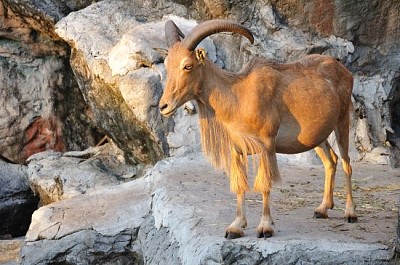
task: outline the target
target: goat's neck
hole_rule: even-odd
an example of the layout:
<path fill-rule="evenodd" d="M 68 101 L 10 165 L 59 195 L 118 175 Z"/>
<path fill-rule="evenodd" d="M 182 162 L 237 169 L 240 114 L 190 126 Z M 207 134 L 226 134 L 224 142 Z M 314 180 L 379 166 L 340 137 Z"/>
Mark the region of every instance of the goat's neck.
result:
<path fill-rule="evenodd" d="M 216 65 L 210 61 L 207 60 L 204 66 L 204 79 L 199 98 L 199 103 L 203 105 L 202 108 L 205 111 L 210 111 L 214 113 L 216 119 L 220 120 L 222 122 L 231 120 L 233 116 L 235 107 L 238 102 L 238 97 L 233 89 L 234 85 L 239 81 L 239 77 L 235 74 L 221 69 Z"/>

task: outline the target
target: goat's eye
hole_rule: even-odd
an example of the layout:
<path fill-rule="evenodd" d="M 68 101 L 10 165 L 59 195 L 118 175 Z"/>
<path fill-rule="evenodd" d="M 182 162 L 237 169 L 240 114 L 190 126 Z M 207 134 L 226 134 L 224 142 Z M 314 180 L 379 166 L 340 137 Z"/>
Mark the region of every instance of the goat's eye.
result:
<path fill-rule="evenodd" d="M 188 71 L 192 70 L 193 66 L 194 65 L 188 64 L 184 66 L 184 70 Z"/>

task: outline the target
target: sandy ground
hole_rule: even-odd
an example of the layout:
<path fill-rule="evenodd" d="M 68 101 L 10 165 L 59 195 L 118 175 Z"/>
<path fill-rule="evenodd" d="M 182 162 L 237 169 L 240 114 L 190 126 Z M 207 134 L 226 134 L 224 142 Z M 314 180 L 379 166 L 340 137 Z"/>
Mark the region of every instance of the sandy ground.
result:
<path fill-rule="evenodd" d="M 396 233 L 400 193 L 400 170 L 381 165 L 372 165 L 364 163 L 353 163 L 353 195 L 357 208 L 358 222 L 353 224 L 346 222 L 343 217 L 345 204 L 344 175 L 340 165 L 338 166 L 334 196 L 335 207 L 328 212 L 330 219 L 313 219 L 314 210 L 322 200 L 324 180 L 324 173 L 322 165 L 308 166 L 290 166 L 280 165 L 282 181 L 274 186 L 271 193 L 271 210 L 275 225 L 275 233 L 271 240 L 300 239 L 320 239 L 324 237 L 334 241 L 372 243 L 382 243 L 386 245 L 392 245 L 396 237 Z M 256 237 L 256 228 L 260 220 L 262 203 L 261 195 L 250 191 L 246 197 L 248 221 L 248 226 L 245 230 L 245 237 Z M 229 192 L 228 179 L 215 180 L 214 184 L 226 186 L 227 193 L 219 197 L 217 203 L 232 205 L 227 212 L 221 212 L 218 218 L 223 224 L 215 224 L 217 231 L 223 235 L 224 229 L 233 219 L 235 215 L 236 204 L 235 195 Z"/>
<path fill-rule="evenodd" d="M 21 247 L 23 242 L 23 238 L 17 238 L 19 239 L 5 240 L 0 240 L 0 264 L 8 264 L 6 265 L 18 264 L 19 251 Z"/>

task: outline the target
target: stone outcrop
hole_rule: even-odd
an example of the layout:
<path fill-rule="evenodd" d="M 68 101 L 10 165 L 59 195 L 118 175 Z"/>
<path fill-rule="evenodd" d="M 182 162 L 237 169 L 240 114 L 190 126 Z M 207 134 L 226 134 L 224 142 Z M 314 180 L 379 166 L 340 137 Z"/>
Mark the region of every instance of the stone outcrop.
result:
<path fill-rule="evenodd" d="M 31 156 L 28 160 L 28 166 L 27 173 L 30 185 L 33 191 L 40 196 L 42 206 L 54 202 L 70 198 L 74 196 L 83 194 L 104 187 L 116 185 L 133 178 L 143 176 L 145 168 L 140 166 L 135 167 L 127 165 L 122 152 L 112 142 L 101 146 L 90 148 L 84 151 L 79 151 L 62 153 L 51 151 L 44 152 Z"/>
<path fill-rule="evenodd" d="M 157 34 L 149 34 L 143 40 L 144 30 L 136 27 L 140 25 L 140 19 L 149 11 L 149 7 L 137 8 L 138 4 L 134 2 L 118 2 L 104 1 L 72 14 L 59 22 L 57 26 L 57 33 L 68 42 L 73 49 L 71 60 L 71 64 L 80 86 L 83 95 L 92 112 L 92 121 L 110 136 L 119 147 L 126 153 L 126 157 L 133 163 L 143 162 L 141 163 L 153 164 L 164 156 L 165 147 L 163 143 L 164 133 L 168 125 L 168 121 L 162 122 L 157 109 L 158 98 L 162 91 L 158 66 L 163 62 L 163 55 L 150 48 L 165 49 L 165 44 L 162 44 L 159 27 Z M 97 20 L 101 23 L 92 23 Z M 90 30 L 86 26 L 90 24 Z"/>
<path fill-rule="evenodd" d="M 323 175 L 322 169 L 294 167 L 282 168 L 286 181 L 271 192 L 276 234 L 269 240 L 256 239 L 256 230 L 262 205 L 260 196 L 249 192 L 247 200 L 248 227 L 245 231 L 246 236 L 236 240 L 223 239 L 224 229 L 235 216 L 235 196 L 228 191 L 228 179 L 222 173 L 214 171 L 206 160 L 200 155 L 192 155 L 161 161 L 145 177 L 120 185 L 100 188 L 95 191 L 45 206 L 35 212 L 21 254 L 21 264 L 51 264 L 55 263 L 78 264 L 279 264 L 319 263 L 351 264 L 389 264 L 394 254 L 393 249 L 394 229 L 397 213 L 391 209 L 397 204 L 397 195 L 375 188 L 393 184 L 397 176 L 395 170 L 384 172 L 385 180 L 365 178 L 373 173 L 368 165 L 355 164 L 355 178 L 360 179 L 357 199 L 361 222 L 357 224 L 349 224 L 342 221 L 344 197 L 338 198 L 335 202 L 340 209 L 330 211 L 331 219 L 317 220 L 312 218 L 313 208 L 317 206 L 322 194 L 317 187 Z M 386 215 L 385 222 L 375 216 Z M 342 190 L 338 188 L 337 193 L 342 194 Z"/>

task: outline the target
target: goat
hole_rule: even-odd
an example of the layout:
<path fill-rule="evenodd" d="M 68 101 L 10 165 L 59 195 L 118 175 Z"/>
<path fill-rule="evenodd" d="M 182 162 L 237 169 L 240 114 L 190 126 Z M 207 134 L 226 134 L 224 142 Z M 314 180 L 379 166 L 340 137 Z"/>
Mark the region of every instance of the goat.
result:
<path fill-rule="evenodd" d="M 347 69 L 332 57 L 320 55 L 309 55 L 302 59 L 291 63 L 283 64 L 274 63 L 262 58 L 254 58 L 239 73 L 232 73 L 221 69 L 208 59 L 204 50 L 195 48 L 203 39 L 212 34 L 222 32 L 231 32 L 241 34 L 253 44 L 254 38 L 250 30 L 237 23 L 226 20 L 212 20 L 204 22 L 194 27 L 186 37 L 172 20 L 165 23 L 165 33 L 168 45 L 168 55 L 165 62 L 167 74 L 165 89 L 159 103 L 159 108 L 162 115 L 169 117 L 185 102 L 195 100 L 198 104 L 202 148 L 215 167 L 224 169 L 230 177 L 230 187 L 237 197 L 237 211 L 236 218 L 226 229 L 225 237 L 231 239 L 243 236 L 247 221 L 244 208 L 245 194 L 249 189 L 247 178 L 248 161 L 247 155 L 258 154 L 258 169 L 255 177 L 254 191 L 262 193 L 263 199 L 263 209 L 260 223 L 257 228 L 257 237 L 270 237 L 274 233 L 269 204 L 269 198 L 272 182 L 280 179 L 276 153 L 294 154 L 314 149 L 322 161 L 325 169 L 325 185 L 322 203 L 314 211 L 314 218 L 328 218 L 328 209 L 334 208 L 333 194 L 337 161 L 337 157 L 327 140 L 333 130 L 335 133 L 345 175 L 346 204 L 344 216 L 350 223 L 357 221 L 353 199 L 351 181 L 352 169 L 348 153 L 351 100 L 353 77 Z"/>

